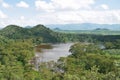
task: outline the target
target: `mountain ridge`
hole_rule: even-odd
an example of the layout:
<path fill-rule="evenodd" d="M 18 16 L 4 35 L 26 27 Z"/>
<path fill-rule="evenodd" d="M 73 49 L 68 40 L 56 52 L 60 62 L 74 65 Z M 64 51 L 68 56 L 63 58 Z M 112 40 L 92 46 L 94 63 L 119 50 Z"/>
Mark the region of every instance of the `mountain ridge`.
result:
<path fill-rule="evenodd" d="M 87 23 L 83 23 L 81 24 L 57 24 L 45 25 L 48 27 L 52 29 L 58 28 L 62 30 L 93 30 L 97 28 L 105 28 L 111 30 L 120 30 L 120 24 L 99 24 Z"/>
<path fill-rule="evenodd" d="M 0 30 L 0 35 L 3 36 L 7 37 L 11 39 L 27 39 L 35 37 L 36 38 L 41 38 L 39 39 L 43 40 L 41 39 L 42 37 L 45 42 L 55 42 L 56 40 L 55 36 L 52 34 L 55 34 L 55 32 L 54 32 L 48 28 L 43 25 L 39 24 L 31 28 L 26 28 L 15 25 L 9 25 L 4 28 Z"/>

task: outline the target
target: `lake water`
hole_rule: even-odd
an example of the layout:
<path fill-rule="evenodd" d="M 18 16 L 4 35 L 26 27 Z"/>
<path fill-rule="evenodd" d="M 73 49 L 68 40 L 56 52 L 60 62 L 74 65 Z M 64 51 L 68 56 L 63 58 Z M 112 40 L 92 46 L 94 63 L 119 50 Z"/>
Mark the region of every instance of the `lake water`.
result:
<path fill-rule="evenodd" d="M 42 49 L 42 52 L 36 52 L 37 62 L 40 62 L 38 63 L 42 62 L 55 61 L 56 61 L 61 57 L 65 57 L 71 54 L 69 51 L 71 45 L 73 45 L 73 43 L 62 43 L 60 44 L 55 44 L 51 45 L 54 47 L 51 49 Z"/>

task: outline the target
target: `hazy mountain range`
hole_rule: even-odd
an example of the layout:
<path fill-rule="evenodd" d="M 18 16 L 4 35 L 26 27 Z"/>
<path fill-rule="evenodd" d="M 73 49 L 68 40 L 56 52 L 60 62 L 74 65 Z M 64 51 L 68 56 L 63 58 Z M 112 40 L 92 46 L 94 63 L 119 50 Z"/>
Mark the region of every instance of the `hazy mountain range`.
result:
<path fill-rule="evenodd" d="M 120 24 L 110 24 L 112 25 L 108 24 L 96 24 L 88 23 L 84 23 L 82 24 L 57 24 L 45 25 L 48 27 L 52 29 L 59 28 L 57 29 L 66 30 L 93 30 L 99 28 L 103 29 L 116 30 L 120 30 Z"/>
<path fill-rule="evenodd" d="M 87 23 L 84 23 L 80 24 L 56 24 L 44 25 L 47 27 L 51 29 L 55 29 L 66 30 L 89 30 L 102 29 L 115 30 L 120 31 L 120 24 L 97 24 Z M 23 27 L 27 28 L 31 28 L 34 26 L 29 25 L 27 26 L 23 26 Z M 1 27 L 0 29 L 2 29 Z"/>

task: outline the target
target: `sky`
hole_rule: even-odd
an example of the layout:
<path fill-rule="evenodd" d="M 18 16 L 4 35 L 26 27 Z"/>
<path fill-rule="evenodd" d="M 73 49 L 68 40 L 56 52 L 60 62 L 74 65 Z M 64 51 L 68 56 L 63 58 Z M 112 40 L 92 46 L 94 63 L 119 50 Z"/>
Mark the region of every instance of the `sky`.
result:
<path fill-rule="evenodd" d="M 13 24 L 21 26 L 26 26 L 30 25 L 31 26 L 39 24 L 45 24 L 43 25 L 54 24 L 67 24 L 89 23 L 106 24 L 120 24 L 120 0 L 0 0 L 0 27 L 4 27 L 8 25 Z"/>

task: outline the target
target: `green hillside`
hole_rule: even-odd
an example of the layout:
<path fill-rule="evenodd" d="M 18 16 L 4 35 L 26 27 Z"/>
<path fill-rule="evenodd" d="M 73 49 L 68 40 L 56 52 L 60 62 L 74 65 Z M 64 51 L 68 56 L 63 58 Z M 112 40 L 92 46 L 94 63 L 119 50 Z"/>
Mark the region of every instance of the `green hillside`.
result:
<path fill-rule="evenodd" d="M 94 42 L 98 41 L 102 42 L 107 41 L 112 41 L 116 39 L 119 39 L 120 37 L 120 35 L 118 35 L 120 32 L 116 32 L 116 34 L 113 34 L 111 31 L 107 30 L 102 30 L 86 31 L 62 31 L 58 30 L 60 31 L 54 31 L 48 28 L 43 25 L 39 24 L 40 25 L 37 25 L 31 28 L 23 28 L 19 26 L 15 25 L 10 25 L 6 27 L 1 30 L 0 31 L 0 35 L 10 39 L 16 39 L 14 40 L 24 39 L 22 40 L 27 39 L 31 39 L 33 42 L 34 43 L 38 44 L 43 43 L 52 43 L 67 42 L 74 41 L 74 42 L 78 41 L 87 42 Z M 115 36 L 112 36 L 113 35 Z"/>
<path fill-rule="evenodd" d="M 41 25 L 37 25 L 32 28 L 23 28 L 19 26 L 15 25 L 10 25 L 4 28 L 0 31 L 0 35 L 4 36 L 10 39 L 24 39 L 37 38 L 39 40 L 40 39 L 45 41 L 43 42 L 56 42 L 56 39 L 54 35 L 52 35 L 56 33 L 54 32 L 48 28 L 44 27 L 46 26 Z"/>
<path fill-rule="evenodd" d="M 81 34 L 91 34 L 104 35 L 120 35 L 120 31 L 116 31 L 108 30 L 53 30 L 57 32 L 68 33 Z"/>

